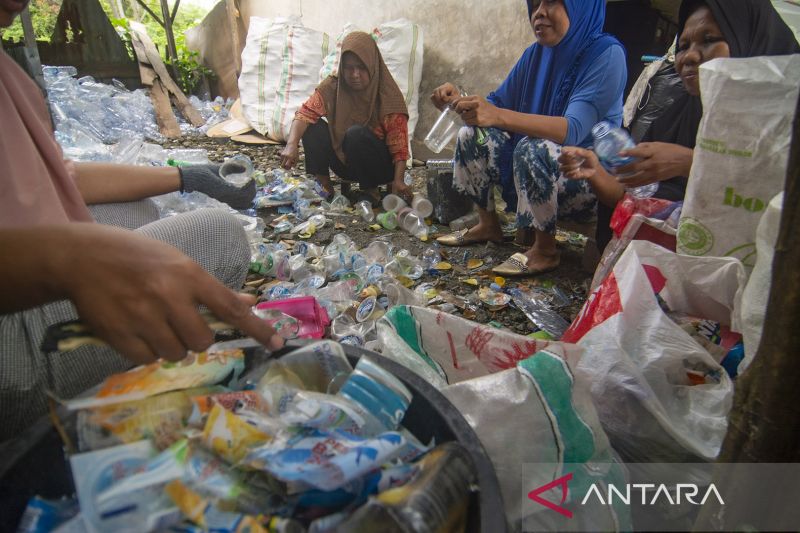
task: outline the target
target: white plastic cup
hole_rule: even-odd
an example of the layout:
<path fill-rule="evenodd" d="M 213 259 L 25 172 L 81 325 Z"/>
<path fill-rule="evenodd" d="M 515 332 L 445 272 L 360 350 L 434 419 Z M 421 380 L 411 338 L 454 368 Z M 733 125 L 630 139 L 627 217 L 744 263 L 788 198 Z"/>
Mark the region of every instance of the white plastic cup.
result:
<path fill-rule="evenodd" d="M 220 166 L 219 173 L 220 177 L 232 184 L 236 186 L 242 186 L 249 182 L 254 171 L 254 167 L 252 162 L 248 156 L 242 154 L 238 154 L 228 159 Z"/>
<path fill-rule="evenodd" d="M 407 206 L 407 204 L 402 198 L 398 196 L 393 194 L 389 194 L 383 198 L 382 205 L 385 211 L 393 211 L 397 212 L 400 209 Z"/>
<path fill-rule="evenodd" d="M 424 139 L 424 143 L 429 149 L 435 153 L 439 153 L 452 141 L 461 125 L 461 121 L 459 115 L 453 109 L 448 106 L 442 112 Z"/>
<path fill-rule="evenodd" d="M 420 194 L 416 193 L 413 196 L 411 207 L 421 218 L 425 219 L 432 215 L 433 211 L 433 206 L 431 202 L 424 196 Z"/>

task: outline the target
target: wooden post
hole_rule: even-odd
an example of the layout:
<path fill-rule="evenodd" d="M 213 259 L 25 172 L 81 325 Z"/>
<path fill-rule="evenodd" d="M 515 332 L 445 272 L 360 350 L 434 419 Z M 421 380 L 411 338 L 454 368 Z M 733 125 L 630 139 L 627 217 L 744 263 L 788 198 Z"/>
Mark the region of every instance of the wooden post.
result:
<path fill-rule="evenodd" d="M 236 0 L 226 0 L 226 6 L 231 33 L 232 45 L 232 52 L 235 64 L 235 71 L 237 78 L 241 73 L 242 68 L 240 51 L 239 22 L 241 15 Z"/>
<path fill-rule="evenodd" d="M 167 0 L 161 0 L 161 5 L 163 25 L 166 34 L 167 42 L 167 54 L 170 59 L 172 74 L 175 81 L 180 79 L 177 67 L 177 50 L 173 31 L 172 20 Z"/>
<path fill-rule="evenodd" d="M 800 332 L 798 326 L 800 318 L 800 234 L 797 230 L 800 225 L 800 101 L 798 101 L 794 124 L 779 232 L 774 251 L 771 286 L 760 344 L 752 363 L 738 379 L 726 435 L 717 461 L 721 463 L 791 463 L 800 461 Z M 792 513 L 786 513 L 785 501 L 768 497 L 776 487 L 772 479 L 750 479 L 730 464 L 727 470 L 714 472 L 716 487 L 730 487 L 731 495 L 725 494 L 725 513 L 717 517 L 720 507 L 712 497 L 703 508 L 695 525 L 695 531 L 734 530 L 748 523 L 747 511 L 758 505 L 764 516 L 773 516 L 787 521 Z M 753 502 L 754 495 L 767 495 L 766 502 Z M 784 523 L 780 526 L 795 531 L 798 523 Z"/>
<path fill-rule="evenodd" d="M 30 14 L 29 5 L 20 13 L 21 22 L 23 27 L 25 43 L 25 54 L 28 66 L 29 73 L 40 87 L 43 92 L 46 92 L 41 62 L 37 47 L 35 34 Z"/>

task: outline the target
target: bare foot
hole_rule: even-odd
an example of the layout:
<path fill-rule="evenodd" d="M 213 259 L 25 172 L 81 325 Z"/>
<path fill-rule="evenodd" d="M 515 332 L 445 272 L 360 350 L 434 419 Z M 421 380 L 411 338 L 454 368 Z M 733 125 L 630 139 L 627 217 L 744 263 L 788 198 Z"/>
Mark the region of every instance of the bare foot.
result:
<path fill-rule="evenodd" d="M 523 254 L 528 258 L 527 264 L 527 268 L 532 271 L 543 271 L 555 269 L 560 263 L 560 253 L 558 250 L 550 251 L 542 251 L 533 247 Z"/>
<path fill-rule="evenodd" d="M 478 223 L 477 225 L 469 229 L 464 238 L 465 240 L 486 241 L 492 241 L 499 242 L 503 240 L 503 234 L 501 228 L 493 225 Z"/>

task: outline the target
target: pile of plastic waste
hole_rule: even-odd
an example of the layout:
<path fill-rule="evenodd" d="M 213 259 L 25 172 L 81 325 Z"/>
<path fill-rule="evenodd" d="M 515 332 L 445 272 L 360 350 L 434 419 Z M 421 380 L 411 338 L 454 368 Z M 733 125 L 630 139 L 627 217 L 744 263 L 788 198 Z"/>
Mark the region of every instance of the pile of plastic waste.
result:
<path fill-rule="evenodd" d="M 158 362 L 109 377 L 92 396 L 67 401 L 68 408 L 77 412 L 78 453 L 69 457 L 80 509 L 71 502 L 33 499 L 24 524 L 65 521 L 66 531 L 200 531 L 239 532 L 363 531 L 390 525 L 398 530 L 435 531 L 465 523 L 474 472 L 468 452 L 456 443 L 422 443 L 400 423 L 414 395 L 403 382 L 370 359 L 362 356 L 353 367 L 339 344 L 323 340 L 294 350 L 276 360 L 262 351 L 248 354 L 222 343 L 201 354 L 192 354 L 179 365 Z"/>
<path fill-rule="evenodd" d="M 44 66 L 43 72 L 52 115 L 54 119 L 57 140 L 62 147 L 66 158 L 78 161 L 110 161 L 135 164 L 165 164 L 170 157 L 185 158 L 187 154 L 168 154 L 159 146 L 145 141 L 163 142 L 164 138 L 159 132 L 152 103 L 145 90 L 141 89 L 130 91 L 120 83 L 107 84 L 96 82 L 90 75 L 77 79 L 77 70 L 70 66 Z M 189 100 L 207 122 L 203 127 L 195 128 L 178 115 L 179 124 L 183 135 L 204 134 L 207 129 L 228 117 L 228 108 L 231 103 L 219 98 L 213 101 L 203 101 L 192 95 Z"/>

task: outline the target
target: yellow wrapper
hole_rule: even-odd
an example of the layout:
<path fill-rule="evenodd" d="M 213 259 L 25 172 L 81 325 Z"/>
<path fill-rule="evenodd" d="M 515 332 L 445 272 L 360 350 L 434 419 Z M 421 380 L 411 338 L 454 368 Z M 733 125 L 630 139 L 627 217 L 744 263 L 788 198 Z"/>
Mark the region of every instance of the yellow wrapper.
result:
<path fill-rule="evenodd" d="M 272 437 L 260 431 L 237 416 L 219 405 L 215 405 L 210 413 L 203 432 L 203 440 L 206 446 L 227 461 L 233 464 L 239 463 L 251 448 L 262 445 L 270 441 Z"/>

